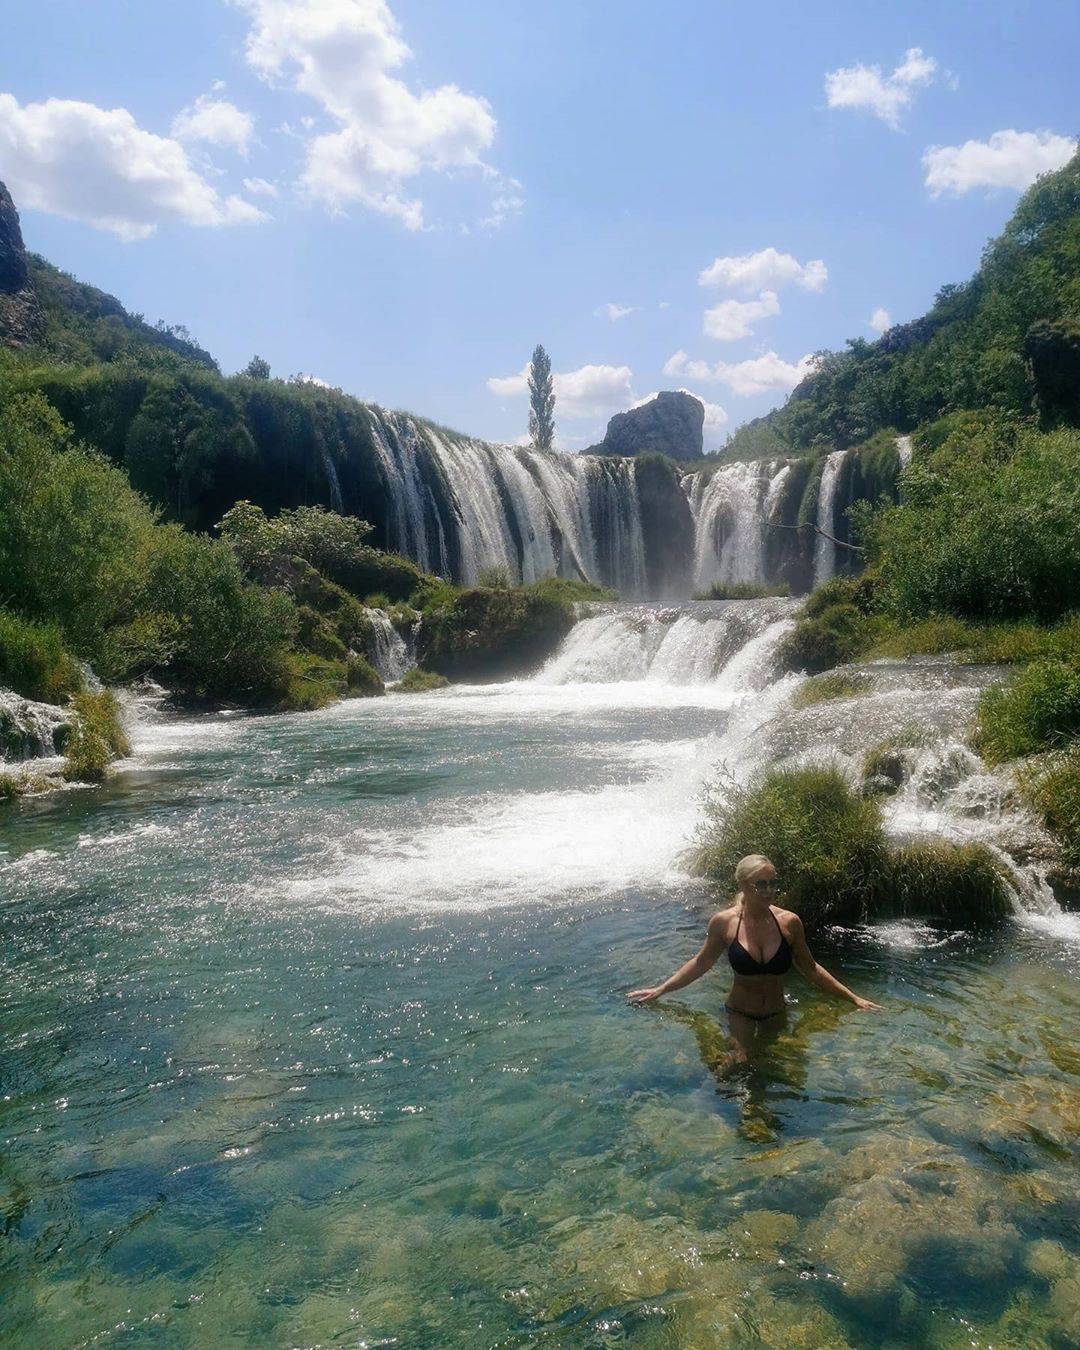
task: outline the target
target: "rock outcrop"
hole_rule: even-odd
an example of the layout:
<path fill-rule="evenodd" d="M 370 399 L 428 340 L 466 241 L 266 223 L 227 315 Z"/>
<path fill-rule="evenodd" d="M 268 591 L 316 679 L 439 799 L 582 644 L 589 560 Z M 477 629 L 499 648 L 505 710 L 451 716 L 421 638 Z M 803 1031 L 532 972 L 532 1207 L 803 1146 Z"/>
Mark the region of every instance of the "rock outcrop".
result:
<path fill-rule="evenodd" d="M 44 315 L 31 279 L 17 211 L 5 185 L 0 182 L 0 344 L 19 347 L 36 344 L 43 339 L 45 326 Z"/>
<path fill-rule="evenodd" d="M 592 449 L 601 454 L 632 455 L 643 451 L 663 453 L 674 459 L 686 461 L 700 459 L 703 454 L 704 405 L 695 396 L 681 391 L 664 391 L 637 407 L 615 415 L 610 419 L 603 442 Z"/>

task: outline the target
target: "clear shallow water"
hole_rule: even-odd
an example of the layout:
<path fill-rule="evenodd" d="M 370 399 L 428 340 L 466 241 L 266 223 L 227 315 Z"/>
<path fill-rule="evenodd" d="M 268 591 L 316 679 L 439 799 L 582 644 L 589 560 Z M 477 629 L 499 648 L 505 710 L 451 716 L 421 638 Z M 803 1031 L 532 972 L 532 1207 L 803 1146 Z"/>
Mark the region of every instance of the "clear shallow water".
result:
<path fill-rule="evenodd" d="M 734 1063 L 720 1013 L 725 983 L 714 975 L 660 1008 L 628 1009 L 622 992 L 666 974 L 697 945 L 710 902 L 677 861 L 697 818 L 696 792 L 724 747 L 732 694 L 720 684 L 678 687 L 633 681 L 618 685 L 514 686 L 349 704 L 296 718 L 217 718 L 141 728 L 135 761 L 104 788 L 20 802 L 1 815 L 0 1333 L 22 1346 L 395 1344 L 405 1346 L 1072 1345 L 1078 1316 L 1076 1148 L 1080 1119 L 1076 952 L 1062 926 L 1020 927 L 987 941 L 902 924 L 829 938 L 818 955 L 887 1009 L 873 1018 L 824 1001 L 796 979 L 788 1027 L 747 1064 Z"/>

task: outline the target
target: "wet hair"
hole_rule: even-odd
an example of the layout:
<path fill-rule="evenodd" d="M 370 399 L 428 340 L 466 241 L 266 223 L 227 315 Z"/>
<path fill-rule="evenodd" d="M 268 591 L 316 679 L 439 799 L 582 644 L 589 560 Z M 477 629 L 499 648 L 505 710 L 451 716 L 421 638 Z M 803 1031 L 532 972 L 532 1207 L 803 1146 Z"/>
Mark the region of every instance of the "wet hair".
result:
<path fill-rule="evenodd" d="M 751 877 L 764 866 L 772 866 L 771 860 L 761 854 L 752 854 L 744 857 L 739 861 L 735 869 L 734 875 L 736 883 L 740 891 Z"/>

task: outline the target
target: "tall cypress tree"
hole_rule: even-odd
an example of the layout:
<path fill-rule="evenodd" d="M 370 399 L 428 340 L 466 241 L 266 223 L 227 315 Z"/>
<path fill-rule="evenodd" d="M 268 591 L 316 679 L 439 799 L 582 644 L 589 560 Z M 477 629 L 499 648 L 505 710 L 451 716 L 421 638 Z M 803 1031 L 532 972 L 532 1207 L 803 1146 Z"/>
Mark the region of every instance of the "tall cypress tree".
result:
<path fill-rule="evenodd" d="M 537 345 L 533 353 L 528 378 L 530 401 L 529 432 L 535 449 L 551 450 L 554 437 L 554 406 L 555 400 L 550 358 L 542 345 Z"/>

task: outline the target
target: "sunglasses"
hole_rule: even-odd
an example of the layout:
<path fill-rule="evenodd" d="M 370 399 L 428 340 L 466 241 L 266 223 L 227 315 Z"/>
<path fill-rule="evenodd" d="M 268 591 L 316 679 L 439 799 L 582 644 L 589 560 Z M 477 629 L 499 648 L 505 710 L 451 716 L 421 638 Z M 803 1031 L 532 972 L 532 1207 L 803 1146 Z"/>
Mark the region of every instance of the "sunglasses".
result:
<path fill-rule="evenodd" d="M 756 890 L 765 891 L 772 891 L 780 889 L 780 883 L 778 879 L 773 878 L 771 879 L 754 880 L 750 883 Z"/>

